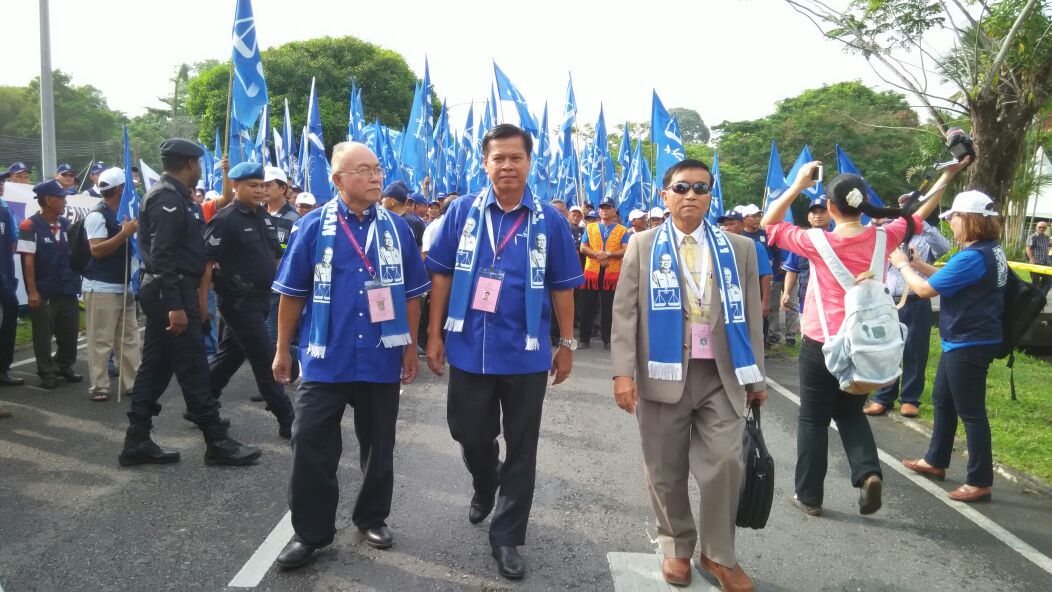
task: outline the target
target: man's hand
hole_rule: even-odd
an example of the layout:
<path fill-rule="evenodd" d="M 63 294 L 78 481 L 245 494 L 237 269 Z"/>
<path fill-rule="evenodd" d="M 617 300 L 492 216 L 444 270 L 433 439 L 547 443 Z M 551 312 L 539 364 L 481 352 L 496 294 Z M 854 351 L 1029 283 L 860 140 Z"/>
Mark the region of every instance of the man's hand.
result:
<path fill-rule="evenodd" d="M 275 381 L 283 385 L 289 384 L 290 380 L 291 362 L 291 357 L 288 348 L 277 348 L 274 360 L 272 364 L 272 371 Z"/>
<path fill-rule="evenodd" d="M 131 236 L 135 234 L 137 230 L 137 220 L 133 218 L 131 219 L 127 219 L 121 226 L 121 230 L 118 232 L 121 236 L 126 238 Z"/>
<path fill-rule="evenodd" d="M 432 372 L 439 376 L 444 375 L 445 359 L 444 341 L 440 333 L 436 335 L 429 335 L 426 349 L 426 353 L 428 365 Z"/>
<path fill-rule="evenodd" d="M 39 292 L 34 290 L 27 294 L 28 302 L 28 307 L 31 309 L 37 309 L 41 307 L 43 303 L 42 299 Z"/>
<path fill-rule="evenodd" d="M 761 299 L 761 313 L 763 318 L 769 317 L 769 296 Z"/>
<path fill-rule="evenodd" d="M 780 299 L 780 309 L 787 312 L 792 312 L 789 307 L 789 293 L 784 291 Z"/>
<path fill-rule="evenodd" d="M 550 373 L 551 376 L 555 376 L 552 386 L 557 385 L 565 381 L 571 375 L 573 360 L 573 352 L 567 347 L 560 346 L 553 357 Z"/>
<path fill-rule="evenodd" d="M 182 335 L 186 331 L 188 324 L 188 320 L 185 310 L 180 309 L 178 310 L 173 310 L 168 312 L 169 321 L 169 325 L 166 330 L 176 336 Z"/>
<path fill-rule="evenodd" d="M 754 402 L 759 402 L 760 406 L 764 405 L 767 398 L 767 389 L 753 392 L 747 392 L 746 409 L 752 408 Z"/>
<path fill-rule="evenodd" d="M 892 250 L 889 256 L 889 260 L 892 266 L 896 268 L 909 264 L 909 260 L 906 254 L 900 249 L 897 248 Z"/>
<path fill-rule="evenodd" d="M 419 368 L 419 362 L 416 351 L 417 347 L 416 343 L 411 343 L 405 347 L 403 355 L 402 368 L 401 383 L 405 385 L 411 384 L 417 376 Z"/>
<path fill-rule="evenodd" d="M 636 382 L 632 378 L 625 376 L 614 377 L 614 397 L 618 407 L 631 414 L 635 414 L 637 402 L 637 387 Z"/>
<path fill-rule="evenodd" d="M 813 184 L 812 179 L 812 171 L 817 167 L 822 165 L 822 161 L 813 161 L 803 165 L 799 171 L 797 177 L 793 183 L 793 187 L 799 191 L 811 187 Z"/>
<path fill-rule="evenodd" d="M 225 154 L 221 161 L 221 170 L 225 173 L 229 173 L 230 167 L 230 160 Z"/>

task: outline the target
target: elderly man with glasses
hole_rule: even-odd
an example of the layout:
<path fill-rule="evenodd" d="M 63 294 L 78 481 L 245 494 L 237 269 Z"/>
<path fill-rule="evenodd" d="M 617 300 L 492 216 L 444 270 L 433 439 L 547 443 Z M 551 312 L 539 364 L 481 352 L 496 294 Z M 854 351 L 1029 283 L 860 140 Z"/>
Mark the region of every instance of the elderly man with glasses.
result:
<path fill-rule="evenodd" d="M 1044 221 L 1038 221 L 1035 226 L 1036 231 L 1027 238 L 1026 251 L 1028 260 L 1031 264 L 1040 265 L 1049 265 L 1049 260 L 1050 240 L 1047 232 L 1048 222 Z M 1033 283 L 1039 287 L 1043 287 L 1049 282 L 1049 275 L 1032 273 Z"/>

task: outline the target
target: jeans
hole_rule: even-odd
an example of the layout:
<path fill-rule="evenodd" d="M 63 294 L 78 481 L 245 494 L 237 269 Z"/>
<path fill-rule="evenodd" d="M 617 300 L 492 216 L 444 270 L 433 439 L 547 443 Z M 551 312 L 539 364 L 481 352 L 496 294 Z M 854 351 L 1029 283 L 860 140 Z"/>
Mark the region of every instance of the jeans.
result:
<path fill-rule="evenodd" d="M 927 299 L 916 299 L 906 303 L 898 312 L 900 322 L 906 325 L 908 332 L 904 346 L 901 378 L 894 383 L 877 391 L 873 396 L 874 401 L 890 408 L 898 397 L 903 404 L 919 405 L 921 395 L 924 389 L 926 368 L 928 360 L 933 315 L 931 301 Z"/>
<path fill-rule="evenodd" d="M 987 373 L 990 365 L 1000 346 L 995 344 L 960 348 L 949 352 L 943 352 L 939 362 L 933 387 L 932 400 L 934 414 L 933 431 L 925 461 L 933 467 L 945 468 L 949 466 L 959 417 L 964 424 L 968 456 L 966 484 L 980 487 L 992 486 L 993 478 L 991 432 L 985 405 Z"/>
<path fill-rule="evenodd" d="M 798 499 L 805 504 L 821 506 L 824 494 L 824 483 L 828 462 L 828 430 L 831 420 L 835 421 L 851 468 L 851 483 L 859 488 L 870 473 L 882 476 L 875 441 L 868 421 L 862 410 L 866 396 L 847 394 L 840 390 L 838 382 L 827 369 L 822 352 L 822 344 L 804 336 L 799 355 L 800 409 L 798 418 L 797 459 L 795 485 Z"/>
<path fill-rule="evenodd" d="M 207 359 L 211 360 L 218 353 L 219 330 L 218 332 L 219 320 L 217 315 L 216 296 L 213 289 L 209 289 L 207 301 L 209 315 L 211 319 L 207 328 L 203 335 L 203 341 Z"/>

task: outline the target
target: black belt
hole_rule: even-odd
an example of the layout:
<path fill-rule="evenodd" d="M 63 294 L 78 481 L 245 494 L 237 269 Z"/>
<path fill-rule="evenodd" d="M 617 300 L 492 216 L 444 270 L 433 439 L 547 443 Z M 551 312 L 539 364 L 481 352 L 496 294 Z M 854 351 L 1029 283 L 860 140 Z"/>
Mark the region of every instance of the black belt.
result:
<path fill-rule="evenodd" d="M 196 278 L 189 277 L 179 274 L 177 276 L 179 285 L 197 287 L 200 283 L 200 277 Z M 159 276 L 146 272 L 144 272 L 141 279 L 141 285 L 145 285 L 150 283 L 159 279 Z"/>

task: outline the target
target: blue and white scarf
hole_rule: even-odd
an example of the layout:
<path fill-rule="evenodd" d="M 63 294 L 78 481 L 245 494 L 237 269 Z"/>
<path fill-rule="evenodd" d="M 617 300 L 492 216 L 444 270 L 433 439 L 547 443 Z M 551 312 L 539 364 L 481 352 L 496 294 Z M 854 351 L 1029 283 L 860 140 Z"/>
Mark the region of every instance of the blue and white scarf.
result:
<path fill-rule="evenodd" d="M 648 375 L 654 379 L 676 381 L 683 380 L 684 374 L 682 366 L 683 346 L 683 300 L 680 287 L 676 239 L 671 219 L 663 223 L 657 232 L 650 260 L 648 321 L 649 325 L 649 346 Z M 723 231 L 703 220 L 710 255 L 715 262 L 729 348 L 736 375 L 740 384 L 744 385 L 763 381 L 763 377 L 757 365 L 751 348 L 744 301 L 734 252 Z"/>
<path fill-rule="evenodd" d="M 372 209 L 376 219 L 370 226 L 364 250 L 377 273 L 377 277 L 384 287 L 390 287 L 395 316 L 392 320 L 381 322 L 381 342 L 385 348 L 401 347 L 412 343 L 407 318 L 403 268 L 399 235 L 390 215 L 385 209 L 373 205 Z M 339 224 L 338 216 L 345 215 L 345 207 L 338 195 L 322 206 L 320 232 L 315 251 L 314 262 L 314 276 L 310 335 L 307 354 L 315 358 L 325 358 L 330 326 L 330 317 L 333 292 L 332 288 L 335 239 Z M 340 253 L 340 257 L 358 257 L 357 253 Z M 386 244 L 387 236 L 392 239 L 390 248 Z M 369 254 L 372 244 L 376 245 L 375 252 Z"/>
<path fill-rule="evenodd" d="M 482 213 L 495 198 L 492 193 L 492 188 L 488 188 L 477 195 L 468 213 L 459 241 L 445 329 L 451 332 L 461 332 L 471 299 L 475 273 L 478 266 L 480 238 L 486 218 Z M 546 225 L 541 204 L 527 186 L 522 201 L 531 201 L 533 206 L 529 219 L 527 242 L 529 249 L 526 259 L 525 286 L 526 336 L 525 349 L 531 351 L 539 350 L 541 308 L 544 296 L 547 250 Z"/>

